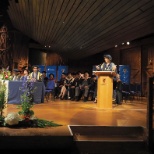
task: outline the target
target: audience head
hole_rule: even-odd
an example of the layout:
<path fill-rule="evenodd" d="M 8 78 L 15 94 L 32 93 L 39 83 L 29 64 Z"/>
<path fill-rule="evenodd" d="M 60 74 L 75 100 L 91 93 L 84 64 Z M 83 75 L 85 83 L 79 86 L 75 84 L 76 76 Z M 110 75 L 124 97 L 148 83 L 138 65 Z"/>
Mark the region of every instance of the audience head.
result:
<path fill-rule="evenodd" d="M 49 79 L 54 79 L 54 74 L 50 73 L 49 75 Z"/>
<path fill-rule="evenodd" d="M 66 77 L 66 73 L 62 73 L 61 76 L 61 78 L 65 78 Z"/>
<path fill-rule="evenodd" d="M 20 74 L 21 71 L 17 69 L 14 69 L 13 72 L 13 74 L 17 75 Z"/>
<path fill-rule="evenodd" d="M 84 78 L 89 78 L 89 73 L 90 72 L 86 71 L 84 73 Z"/>
<path fill-rule="evenodd" d="M 34 65 L 32 66 L 33 72 L 38 72 L 39 68 L 37 65 Z"/>
<path fill-rule="evenodd" d="M 28 75 L 29 74 L 29 70 L 28 69 L 24 69 L 23 71 L 24 75 Z"/>
<path fill-rule="evenodd" d="M 45 77 L 46 77 L 46 71 L 42 71 L 42 76 Z"/>

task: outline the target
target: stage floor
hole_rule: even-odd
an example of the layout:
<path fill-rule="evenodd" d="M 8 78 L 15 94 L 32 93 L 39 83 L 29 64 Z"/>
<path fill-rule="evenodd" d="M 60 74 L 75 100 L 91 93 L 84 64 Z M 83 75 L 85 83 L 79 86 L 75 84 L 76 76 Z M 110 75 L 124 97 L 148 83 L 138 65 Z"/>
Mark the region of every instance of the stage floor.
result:
<path fill-rule="evenodd" d="M 43 119 L 49 120 L 59 124 L 64 125 L 63 126 L 51 128 L 43 128 L 44 129 L 55 131 L 51 134 L 58 135 L 62 135 L 69 134 L 68 125 L 88 125 L 109 126 L 139 126 L 146 127 L 147 102 L 146 98 L 141 98 L 143 99 L 138 100 L 124 102 L 123 103 L 122 105 L 117 105 L 113 103 L 113 108 L 111 109 L 101 109 L 97 108 L 97 104 L 92 101 L 83 102 L 81 99 L 79 102 L 77 102 L 69 100 L 61 100 L 57 99 L 54 101 L 50 101 L 39 104 L 35 104 L 32 109 L 34 112 L 36 117 Z M 11 112 L 18 112 L 17 105 L 12 104 L 8 104 L 7 108 L 4 111 L 4 116 Z M 27 131 L 33 130 L 33 128 L 26 128 L 26 134 L 30 133 Z M 11 130 L 8 129 L 9 133 L 14 134 L 16 133 L 11 129 Z M 42 128 L 38 128 L 36 129 L 42 132 Z M 20 133 L 19 128 L 17 133 Z M 6 127 L 5 130 L 7 129 Z"/>

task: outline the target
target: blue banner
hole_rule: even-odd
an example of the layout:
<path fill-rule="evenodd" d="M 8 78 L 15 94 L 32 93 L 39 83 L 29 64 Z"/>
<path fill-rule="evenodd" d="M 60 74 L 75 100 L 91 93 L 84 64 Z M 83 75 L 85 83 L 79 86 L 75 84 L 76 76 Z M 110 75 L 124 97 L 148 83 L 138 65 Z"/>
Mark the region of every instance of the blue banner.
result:
<path fill-rule="evenodd" d="M 44 72 L 45 66 L 43 65 L 37 65 L 39 67 L 39 71 L 41 74 L 43 70 Z"/>
<path fill-rule="evenodd" d="M 63 73 L 68 73 L 68 66 L 58 66 L 58 82 L 60 80 L 62 72 Z"/>
<path fill-rule="evenodd" d="M 56 79 L 57 75 L 57 66 L 52 65 L 50 66 L 46 66 L 46 70 L 47 76 L 49 79 L 49 74 L 52 74 L 50 73 L 54 74 L 54 78 Z"/>
<path fill-rule="evenodd" d="M 121 81 L 126 84 L 130 84 L 130 72 L 131 74 L 130 70 L 130 66 L 128 65 L 119 65 L 119 72 Z"/>

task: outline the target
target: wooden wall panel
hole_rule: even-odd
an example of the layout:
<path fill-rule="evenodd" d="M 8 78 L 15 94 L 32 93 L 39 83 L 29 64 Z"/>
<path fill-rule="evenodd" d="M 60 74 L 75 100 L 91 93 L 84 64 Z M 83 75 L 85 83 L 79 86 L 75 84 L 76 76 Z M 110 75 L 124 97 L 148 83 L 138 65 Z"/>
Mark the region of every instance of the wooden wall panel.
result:
<path fill-rule="evenodd" d="M 29 47 L 28 49 L 29 38 L 25 36 L 18 32 L 14 32 L 13 45 L 12 51 L 13 53 L 13 68 L 19 68 L 17 69 L 21 70 L 23 66 L 28 66 L 28 59 Z"/>
<path fill-rule="evenodd" d="M 154 76 L 154 46 L 152 43 L 151 45 L 143 46 L 142 49 L 142 87 L 143 95 L 147 96 L 147 90 L 148 82 L 148 78 Z"/>
<path fill-rule="evenodd" d="M 121 64 L 119 65 L 130 65 L 131 71 L 131 77 L 130 82 L 133 83 L 141 83 L 141 47 L 135 47 L 137 48 L 126 49 L 121 51 Z"/>
<path fill-rule="evenodd" d="M 10 37 L 11 37 L 8 31 L 8 27 L 7 26 L 3 26 L 1 27 L 0 28 L 0 68 L 7 68 L 9 65 L 9 69 L 11 69 L 12 65 L 12 53 L 11 51 L 12 47 L 10 41 Z"/>
<path fill-rule="evenodd" d="M 30 49 L 29 54 L 29 64 L 30 66 L 37 65 L 45 65 L 46 63 L 46 53 L 39 50 L 34 49 Z"/>
<path fill-rule="evenodd" d="M 46 60 L 46 65 L 67 65 L 67 59 L 66 59 L 60 55 L 56 53 L 47 53 Z"/>

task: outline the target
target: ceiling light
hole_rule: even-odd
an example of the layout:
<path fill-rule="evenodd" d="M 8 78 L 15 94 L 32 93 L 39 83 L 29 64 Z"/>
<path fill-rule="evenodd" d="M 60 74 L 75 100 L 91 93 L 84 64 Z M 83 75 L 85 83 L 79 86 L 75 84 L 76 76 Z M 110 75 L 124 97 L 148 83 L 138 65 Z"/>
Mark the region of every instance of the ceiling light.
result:
<path fill-rule="evenodd" d="M 115 47 L 118 47 L 118 45 L 115 45 Z"/>
<path fill-rule="evenodd" d="M 124 45 L 124 43 L 121 44 Z"/>
<path fill-rule="evenodd" d="M 127 42 L 127 45 L 131 44 L 129 43 L 131 42 Z"/>

